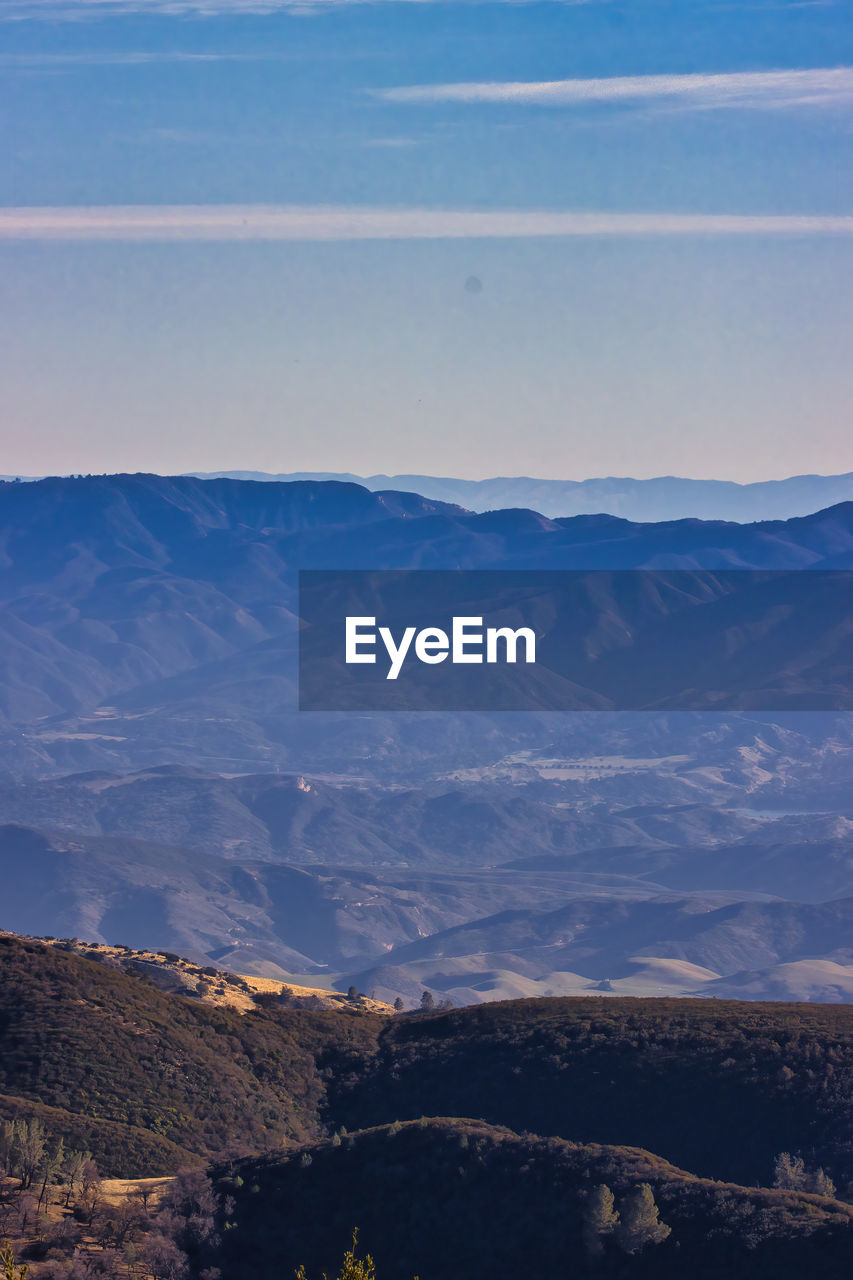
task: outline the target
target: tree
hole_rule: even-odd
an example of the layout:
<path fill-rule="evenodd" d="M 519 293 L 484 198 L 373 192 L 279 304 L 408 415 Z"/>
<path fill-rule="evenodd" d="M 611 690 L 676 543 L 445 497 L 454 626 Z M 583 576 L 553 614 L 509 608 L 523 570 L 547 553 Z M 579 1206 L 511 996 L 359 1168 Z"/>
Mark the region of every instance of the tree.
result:
<path fill-rule="evenodd" d="M 91 1153 L 87 1151 L 80 1151 L 71 1149 L 66 1155 L 63 1171 L 66 1183 L 66 1195 L 65 1206 L 68 1207 L 77 1186 L 82 1184 L 85 1167 L 91 1159 Z"/>
<path fill-rule="evenodd" d="M 671 1228 L 659 1220 L 659 1213 L 651 1186 L 647 1183 L 642 1183 L 628 1191 L 620 1204 L 620 1219 L 616 1232 L 616 1237 L 622 1249 L 631 1255 L 641 1252 L 648 1245 L 662 1243 L 671 1233 Z"/>
<path fill-rule="evenodd" d="M 836 1185 L 832 1179 L 821 1166 L 814 1173 L 809 1175 L 808 1180 L 808 1190 L 815 1194 L 830 1197 L 835 1197 L 837 1193 Z"/>
<path fill-rule="evenodd" d="M 600 1184 L 591 1189 L 587 1197 L 584 1207 L 582 1233 L 585 1246 L 590 1256 L 596 1257 L 604 1253 L 603 1237 L 613 1234 L 619 1224 L 619 1215 L 616 1210 L 613 1192 L 606 1184 Z"/>
<path fill-rule="evenodd" d="M 435 1007 L 435 1001 L 431 992 L 425 989 L 421 996 L 420 1009 L 425 1012 L 431 1012 Z"/>
<path fill-rule="evenodd" d="M 60 1137 L 51 1148 L 46 1148 L 44 1153 L 39 1171 L 39 1176 L 41 1180 L 41 1186 L 38 1201 L 38 1211 L 40 1212 L 47 1197 L 49 1203 L 48 1186 L 59 1173 L 64 1163 L 64 1140 Z"/>
<path fill-rule="evenodd" d="M 346 1253 L 339 1273 L 336 1280 L 376 1280 L 374 1260 L 370 1254 L 366 1255 L 364 1259 L 359 1259 L 357 1255 L 358 1237 L 358 1229 L 353 1229 L 352 1246 Z M 296 1272 L 296 1280 L 308 1280 L 304 1266 L 300 1266 Z M 324 1273 L 323 1280 L 328 1280 L 328 1276 Z M 413 1279 L 418 1280 L 418 1276 Z"/>
<path fill-rule="evenodd" d="M 41 1120 L 35 1117 L 30 1120 L 22 1120 L 15 1122 L 15 1129 L 12 1154 L 12 1162 L 16 1175 L 20 1178 L 21 1190 L 29 1189 L 44 1157 L 47 1139 Z"/>
<path fill-rule="evenodd" d="M 148 1269 L 155 1280 L 184 1280 L 188 1273 L 187 1257 L 172 1239 L 159 1233 L 155 1233 L 148 1236 L 142 1245 L 141 1254 Z"/>
<path fill-rule="evenodd" d="M 90 1159 L 85 1164 L 82 1171 L 82 1190 L 81 1194 L 82 1206 L 87 1218 L 88 1224 L 91 1228 L 102 1198 L 102 1185 L 99 1172 L 96 1163 Z"/>
<path fill-rule="evenodd" d="M 5 1121 L 0 1121 L 0 1169 L 7 1176 L 12 1173 L 14 1156 L 16 1125 L 15 1121 Z"/>
<path fill-rule="evenodd" d="M 401 997 L 397 996 L 394 1002 L 393 1007 L 396 1013 L 401 1013 L 404 1009 L 404 1003 Z"/>
<path fill-rule="evenodd" d="M 774 1173 L 773 1186 L 780 1189 L 804 1191 L 833 1198 L 836 1194 L 836 1187 L 833 1180 L 822 1167 L 812 1170 L 807 1168 L 803 1159 L 788 1152 L 781 1152 L 774 1161 Z"/>
<path fill-rule="evenodd" d="M 25 1265 L 17 1267 L 15 1263 L 12 1247 L 8 1242 L 4 1242 L 0 1249 L 0 1274 L 4 1280 L 26 1280 L 29 1268 Z"/>
<path fill-rule="evenodd" d="M 132 1197 L 139 1206 L 143 1215 L 147 1218 L 149 1211 L 149 1207 L 154 1191 L 154 1186 L 151 1181 L 139 1181 L 131 1193 Z"/>
<path fill-rule="evenodd" d="M 375 1280 L 375 1263 L 369 1254 L 362 1260 L 358 1259 L 357 1252 L 358 1231 L 357 1228 L 353 1230 L 352 1247 L 346 1252 L 338 1280 Z M 307 1274 L 303 1265 L 300 1265 L 296 1272 L 296 1280 L 308 1280 Z M 328 1280 L 328 1276 L 323 1272 L 323 1280 Z"/>
<path fill-rule="evenodd" d="M 773 1186 L 780 1189 L 796 1190 L 805 1188 L 807 1176 L 803 1159 L 788 1152 L 781 1152 L 774 1161 L 774 1175 Z"/>

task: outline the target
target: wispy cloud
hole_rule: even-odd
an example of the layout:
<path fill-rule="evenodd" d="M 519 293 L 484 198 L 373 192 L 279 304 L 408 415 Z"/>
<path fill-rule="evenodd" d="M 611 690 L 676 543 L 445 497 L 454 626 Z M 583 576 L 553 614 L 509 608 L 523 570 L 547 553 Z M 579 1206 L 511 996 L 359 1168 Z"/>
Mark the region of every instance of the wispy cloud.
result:
<path fill-rule="evenodd" d="M 261 15 L 279 12 L 306 13 L 322 8 L 376 2 L 376 0 L 1 0 L 0 5 L 0 20 L 53 19 L 88 19 L 113 15 L 142 14 L 202 17 L 224 15 Z M 609 0 L 557 0 L 564 5 L 578 5 L 609 2 Z M 430 0 L 409 0 L 413 3 L 426 3 Z M 504 0 L 504 2 L 517 3 L 524 0 Z"/>
<path fill-rule="evenodd" d="M 274 53 L 243 54 L 227 52 L 194 53 L 164 50 L 160 51 L 105 51 L 49 53 L 0 53 L 0 68 L 11 70 L 58 70 L 65 67 L 132 66 L 143 66 L 167 63 L 186 64 L 205 64 L 227 62 L 281 61 L 287 56 Z"/>
<path fill-rule="evenodd" d="M 291 8 L 290 0 L 6 0 L 0 7 L 0 20 L 55 19 L 75 20 L 114 16 L 147 14 L 165 16 L 208 16 L 242 14 L 263 14 Z"/>
<path fill-rule="evenodd" d="M 396 137 L 376 137 L 368 139 L 363 143 L 364 147 L 370 148 L 396 150 L 403 149 L 407 149 L 421 145 L 423 140 L 419 138 L 406 136 L 398 136 Z"/>
<path fill-rule="evenodd" d="M 853 216 L 571 212 L 539 210 L 440 210 L 436 209 L 250 205 L 246 206 L 129 206 L 0 208 L 0 241 L 240 242 L 285 241 L 328 241 L 558 237 L 810 236 L 853 235 Z"/>
<path fill-rule="evenodd" d="M 655 100 L 706 109 L 739 108 L 775 109 L 796 107 L 850 105 L 853 101 L 853 67 L 843 66 L 832 68 L 676 75 L 653 75 L 532 82 L 468 82 L 406 86 L 368 91 L 386 101 L 417 104 L 466 103 L 528 104 L 555 107 L 569 107 L 593 103 L 616 104 Z"/>

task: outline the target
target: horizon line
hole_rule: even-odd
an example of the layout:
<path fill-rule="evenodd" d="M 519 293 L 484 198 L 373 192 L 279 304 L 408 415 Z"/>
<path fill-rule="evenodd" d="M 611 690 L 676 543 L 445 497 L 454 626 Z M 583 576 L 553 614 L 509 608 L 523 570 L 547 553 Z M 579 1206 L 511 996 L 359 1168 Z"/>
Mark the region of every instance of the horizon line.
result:
<path fill-rule="evenodd" d="M 479 485 L 497 482 L 526 481 L 539 484 L 580 485 L 610 481 L 648 484 L 660 481 L 672 481 L 700 484 L 730 485 L 745 488 L 761 485 L 784 484 L 798 480 L 834 480 L 853 479 L 853 470 L 833 473 L 799 472 L 777 478 L 770 477 L 759 480 L 738 480 L 716 476 L 690 476 L 671 473 L 659 473 L 649 476 L 621 475 L 613 473 L 587 476 L 579 479 L 564 477 L 546 477 L 523 474 L 492 475 L 478 478 L 413 472 L 359 474 L 351 471 L 301 470 L 290 472 L 271 472 L 249 468 L 230 468 L 211 471 L 189 470 L 171 472 L 145 469 L 98 472 L 48 472 L 37 475 L 0 473 L 0 483 L 34 483 L 55 479 L 109 479 L 127 476 L 151 476 L 164 479 L 197 479 L 201 480 L 230 479 L 243 482 L 253 482 L 253 477 L 265 477 L 265 482 L 296 483 L 308 481 L 354 483 L 377 480 L 432 480 Z"/>
<path fill-rule="evenodd" d="M 499 209 L 492 210 L 354 206 L 253 204 L 249 205 L 137 205 L 0 207 L 0 241 L 238 242 L 536 238 L 702 236 L 802 236 L 853 235 L 853 215 L 624 212 Z"/>

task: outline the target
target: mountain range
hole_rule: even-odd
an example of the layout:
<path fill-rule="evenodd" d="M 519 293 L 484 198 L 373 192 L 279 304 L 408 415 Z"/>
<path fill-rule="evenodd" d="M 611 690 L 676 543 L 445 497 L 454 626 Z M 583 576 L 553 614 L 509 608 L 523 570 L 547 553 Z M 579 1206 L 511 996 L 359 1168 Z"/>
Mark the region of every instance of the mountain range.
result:
<path fill-rule="evenodd" d="M 801 475 L 780 480 L 745 483 L 666 476 L 644 479 L 605 477 L 579 481 L 510 477 L 477 480 L 409 474 L 360 476 L 350 473 L 308 472 L 274 474 L 248 471 L 194 473 L 204 478 L 226 477 L 264 481 L 313 481 L 334 480 L 358 483 L 371 490 L 412 490 L 431 499 L 458 504 L 476 512 L 523 507 L 554 518 L 603 512 L 638 522 L 677 520 L 691 518 L 745 522 L 788 519 L 853 499 L 853 472 L 835 476 Z"/>
<path fill-rule="evenodd" d="M 105 722 L 108 707 L 119 705 L 136 719 L 150 715 L 152 705 L 202 697 L 232 749 L 239 734 L 222 708 L 238 691 L 244 714 L 293 706 L 296 573 L 308 568 L 638 569 L 848 569 L 853 567 L 853 502 L 790 521 L 742 525 L 694 520 L 645 525 L 605 516 L 552 520 L 524 510 L 478 515 L 412 494 L 368 492 L 359 486 L 335 483 L 266 484 L 142 476 L 59 479 L 0 486 L 0 553 L 3 559 L 0 612 L 3 645 L 0 669 L 0 715 L 8 724 L 42 723 L 44 733 L 87 733 L 44 724 L 47 719 L 99 712 L 101 740 L 118 737 Z"/>
<path fill-rule="evenodd" d="M 846 1002 L 853 994 L 850 768 L 853 724 L 846 713 L 315 713 L 295 711 L 296 578 L 299 568 L 523 568 L 835 571 L 853 569 L 853 502 L 794 519 L 745 525 L 692 519 L 645 525 L 606 515 L 552 520 L 527 509 L 478 514 L 417 493 L 369 490 L 341 482 L 272 483 L 135 475 L 0 484 L 0 853 L 5 887 L 3 927 L 172 950 L 240 972 L 318 979 L 416 1003 L 425 988 L 460 1003 L 553 993 L 771 995 Z"/>

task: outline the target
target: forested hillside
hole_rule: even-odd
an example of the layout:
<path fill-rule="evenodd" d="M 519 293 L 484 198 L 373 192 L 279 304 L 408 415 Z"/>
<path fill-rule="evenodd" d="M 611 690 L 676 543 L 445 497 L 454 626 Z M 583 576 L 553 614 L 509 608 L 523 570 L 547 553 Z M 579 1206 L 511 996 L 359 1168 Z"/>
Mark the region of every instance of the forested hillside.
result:
<path fill-rule="evenodd" d="M 299 1143 L 339 1128 L 359 1129 L 427 1115 L 462 1116 L 569 1140 L 644 1147 L 701 1176 L 767 1185 L 779 1151 L 797 1151 L 811 1167 L 823 1166 L 843 1189 L 849 1176 L 853 1151 L 853 1011 L 846 1006 L 740 1004 L 726 1001 L 630 1000 L 608 997 L 504 1002 L 445 1012 L 388 1017 L 357 1008 L 347 1013 L 293 1010 L 267 996 L 248 1015 L 159 991 L 148 980 L 39 942 L 0 938 L 2 960 L 0 1085 L 6 1110 L 36 1103 L 68 1112 L 76 1126 L 121 1124 L 140 1146 L 132 1171 L 119 1141 L 101 1151 L 115 1173 L 163 1173 L 170 1163 L 151 1142 L 162 1138 L 199 1157 Z"/>
<path fill-rule="evenodd" d="M 167 1175 L 195 1166 L 196 1182 L 175 1183 L 174 1197 L 191 1207 L 126 1217 L 122 1230 L 149 1253 L 171 1249 L 186 1277 L 221 1271 L 225 1280 L 247 1280 L 304 1263 L 316 1272 L 336 1267 L 355 1226 L 380 1263 L 383 1280 L 515 1277 L 535 1249 L 539 1266 L 555 1273 L 569 1256 L 576 1275 L 677 1277 L 686 1265 L 699 1276 L 784 1277 L 804 1274 L 841 1278 L 849 1256 L 853 1130 L 853 1012 L 844 1007 L 593 998 L 516 1001 L 434 1013 L 377 1015 L 355 1002 L 341 1012 L 294 1010 L 270 993 L 242 1012 L 161 991 L 140 971 L 123 972 L 106 951 L 87 958 L 75 944 L 2 936 L 0 942 L 0 1158 L 7 1176 L 0 1195 L 24 1247 L 27 1240 L 26 1179 L 42 1183 L 41 1200 L 76 1194 L 68 1170 L 93 1157 L 99 1174 L 119 1178 Z M 100 1204 L 90 1168 L 79 1221 L 118 1223 Z"/>

